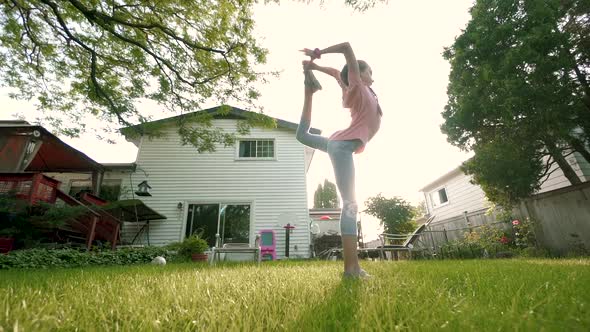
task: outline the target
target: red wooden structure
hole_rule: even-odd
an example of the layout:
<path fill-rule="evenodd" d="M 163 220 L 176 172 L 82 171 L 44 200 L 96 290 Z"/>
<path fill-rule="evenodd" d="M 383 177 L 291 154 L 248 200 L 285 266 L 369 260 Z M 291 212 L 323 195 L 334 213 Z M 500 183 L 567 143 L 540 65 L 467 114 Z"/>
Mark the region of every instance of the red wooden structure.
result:
<path fill-rule="evenodd" d="M 16 195 L 17 198 L 25 200 L 33 205 L 42 201 L 47 203 L 54 204 L 57 196 L 57 189 L 60 183 L 60 182 L 56 180 L 39 173 L 0 173 L 0 194 L 6 194 L 12 192 Z"/>
<path fill-rule="evenodd" d="M 82 215 L 74 219 L 67 221 L 67 229 L 84 235 L 87 248 L 90 249 L 94 240 L 102 240 L 110 242 L 114 250 L 118 240 L 121 223 L 121 221 L 107 212 L 101 210 L 97 207 L 108 203 L 98 197 L 90 194 L 83 194 L 80 201 L 58 189 L 59 181 L 40 173 L 0 173 L 0 194 L 15 193 L 17 198 L 27 201 L 31 205 L 35 205 L 41 202 L 55 204 L 57 200 L 63 201 L 66 205 L 73 206 L 84 206 L 87 211 Z M 12 241 L 10 246 L 6 245 L 2 245 L 0 240 L 0 246 L 6 251 L 12 250 Z"/>
<path fill-rule="evenodd" d="M 87 211 L 81 216 L 73 220 L 68 221 L 65 232 L 70 231 L 78 237 L 85 237 L 86 245 L 89 249 L 96 238 L 112 242 L 114 247 L 116 243 L 120 221 L 95 210 L 76 199 L 59 190 L 59 181 L 42 174 L 46 172 L 60 172 L 91 173 L 93 189 L 98 191 L 104 170 L 104 166 L 90 158 L 83 153 L 65 143 L 42 127 L 29 124 L 23 121 L 0 121 L 0 194 L 14 193 L 18 199 L 22 199 L 30 205 L 38 205 L 41 201 L 54 205 L 58 199 L 71 206 L 85 206 Z M 43 229 L 48 225 L 39 225 Z"/>
<path fill-rule="evenodd" d="M 108 240 L 111 244 L 113 250 L 116 248 L 122 223 L 123 222 L 107 211 L 101 208 L 109 202 L 101 198 L 88 193 L 83 193 L 81 197 L 81 201 L 88 206 L 90 206 L 95 212 L 99 214 L 99 217 L 93 227 L 94 227 L 95 236 Z"/>
<path fill-rule="evenodd" d="M 96 239 L 110 242 L 114 250 L 119 240 L 122 220 L 133 221 L 147 221 L 167 218 L 150 209 L 138 200 L 131 200 L 127 205 L 107 206 L 105 201 L 91 194 L 85 194 L 77 199 L 59 190 L 59 181 L 42 174 L 51 172 L 74 173 L 91 173 L 93 192 L 98 194 L 105 167 L 78 150 L 70 146 L 40 126 L 31 125 L 23 121 L 0 121 L 0 194 L 15 193 L 18 198 L 24 200 L 30 205 L 36 205 L 43 201 L 54 205 L 58 200 L 69 206 L 84 206 L 86 213 L 69 221 L 64 229 L 58 230 L 71 239 L 76 238 L 84 242 L 89 250 Z M 10 246 L 4 245 L 2 250 L 12 250 L 12 241 Z M 57 240 L 66 239 L 57 234 Z M 131 212 L 127 211 L 131 207 Z"/>

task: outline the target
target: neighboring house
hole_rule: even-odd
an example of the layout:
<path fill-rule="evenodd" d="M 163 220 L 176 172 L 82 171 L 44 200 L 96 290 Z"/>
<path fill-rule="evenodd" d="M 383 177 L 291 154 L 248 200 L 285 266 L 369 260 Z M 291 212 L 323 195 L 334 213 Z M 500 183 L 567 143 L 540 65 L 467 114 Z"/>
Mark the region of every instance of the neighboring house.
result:
<path fill-rule="evenodd" d="M 309 216 L 312 222 L 312 228 L 313 224 L 317 224 L 317 229 L 314 231 L 317 232 L 316 236 L 321 236 L 324 234 L 340 234 L 340 220 L 341 208 L 313 208 L 309 210 Z M 314 232 L 313 228 L 311 232 Z"/>
<path fill-rule="evenodd" d="M 176 117 L 151 122 L 162 127 L 163 136 L 151 138 L 144 136 L 126 138 L 138 147 L 136 160 L 137 170 L 129 176 L 118 174 L 123 187 L 133 188 L 146 179 L 151 187 L 151 196 L 139 198 L 155 210 L 168 218 L 164 221 L 152 221 L 149 226 L 149 242 L 153 245 L 163 245 L 176 241 L 181 241 L 190 234 L 202 231 L 210 246 L 214 245 L 216 232 L 224 242 L 248 242 L 252 245 L 259 230 L 269 229 L 274 230 L 277 237 L 277 257 L 282 258 L 285 252 L 284 225 L 288 222 L 295 226 L 290 237 L 290 257 L 309 257 L 310 238 L 307 202 L 306 176 L 314 151 L 298 142 L 295 135 L 298 124 L 276 119 L 277 127 L 273 129 L 261 128 L 252 128 L 249 135 L 240 137 L 234 146 L 225 147 L 221 144 L 216 146 L 216 152 L 200 153 L 191 145 L 183 145 L 177 130 L 176 124 L 180 117 L 190 116 L 200 112 L 215 114 L 217 107 Z M 237 121 L 246 117 L 249 112 L 233 107 L 227 116 L 215 115 L 212 125 L 229 132 L 236 132 Z M 138 233 L 143 225 L 126 223 L 122 232 L 123 240 L 129 243 Z M 144 230 L 134 243 L 147 243 L 148 232 Z M 129 199 L 129 192 L 121 194 Z M 312 129 L 312 133 L 321 133 L 316 129 Z"/>
<path fill-rule="evenodd" d="M 462 215 L 466 212 L 470 214 L 487 209 L 490 206 L 481 187 L 470 182 L 472 177 L 465 174 L 458 167 L 423 187 L 420 191 L 424 193 L 428 214 L 436 216 L 432 224 L 441 223 L 447 220 L 455 218 Z M 555 164 L 551 171 L 555 170 L 543 184 L 538 194 L 569 186 L 571 185 L 560 169 Z M 567 160 L 583 182 L 590 180 L 590 165 L 579 155 L 576 153 L 566 157 Z"/>

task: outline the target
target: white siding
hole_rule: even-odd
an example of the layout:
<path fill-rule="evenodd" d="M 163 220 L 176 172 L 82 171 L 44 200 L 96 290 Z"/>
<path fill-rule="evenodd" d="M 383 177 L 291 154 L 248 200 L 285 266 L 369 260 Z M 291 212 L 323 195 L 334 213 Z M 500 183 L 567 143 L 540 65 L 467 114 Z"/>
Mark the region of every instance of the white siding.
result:
<path fill-rule="evenodd" d="M 564 174 L 562 170 L 558 168 L 557 164 L 554 164 L 549 172 L 556 170 L 550 176 L 542 185 L 540 191 L 537 193 L 541 193 L 554 190 L 565 187 L 570 186 L 571 184 Z M 576 157 L 577 153 L 567 157 L 566 160 L 572 167 L 581 180 L 583 182 L 589 179 L 585 175 L 590 175 L 588 169 L 589 167 L 587 163 L 581 164 L 580 165 L 579 161 L 586 161 L 580 156 Z M 583 166 L 584 168 L 580 167 Z"/>
<path fill-rule="evenodd" d="M 290 257 L 309 257 L 309 218 L 307 206 L 304 147 L 296 140 L 294 131 L 285 129 L 267 129 L 253 128 L 248 138 L 275 138 L 276 160 L 244 161 L 236 159 L 236 146 L 228 147 L 218 146 L 215 153 L 199 153 L 190 145 L 183 146 L 175 129 L 170 127 L 163 138 L 148 139 L 142 137 L 136 162 L 139 168 L 146 171 L 151 188 L 152 197 L 140 197 L 148 206 L 167 217 L 167 221 L 152 221 L 150 227 L 150 244 L 161 245 L 182 239 L 187 216 L 188 204 L 227 202 L 251 202 L 251 243 L 260 229 L 274 229 L 277 236 L 277 256 L 284 257 L 285 233 L 278 220 L 279 215 L 287 213 L 295 216 L 296 220 L 295 228 L 291 236 Z M 236 120 L 214 120 L 213 125 L 228 131 L 235 131 Z M 126 223 L 122 234 L 128 241 L 138 232 L 140 226 Z M 139 170 L 132 175 L 133 186 L 146 179 L 145 175 Z M 184 203 L 181 211 L 177 207 L 179 202 Z M 140 240 L 146 241 L 144 232 Z"/>
<path fill-rule="evenodd" d="M 434 222 L 441 221 L 461 214 L 465 211 L 472 212 L 486 208 L 488 205 L 483 190 L 478 186 L 474 185 L 469 182 L 471 178 L 460 171 L 458 171 L 444 182 L 440 183 L 436 183 L 429 187 L 423 189 L 426 196 L 427 206 L 429 213 L 436 216 Z M 441 188 L 445 188 L 447 193 L 448 203 L 437 207 L 433 207 L 430 195 L 431 192 L 439 190 Z"/>
<path fill-rule="evenodd" d="M 581 171 L 582 172 L 584 177 L 583 181 L 590 181 L 590 165 L 580 154 L 576 153 L 576 159 Z"/>

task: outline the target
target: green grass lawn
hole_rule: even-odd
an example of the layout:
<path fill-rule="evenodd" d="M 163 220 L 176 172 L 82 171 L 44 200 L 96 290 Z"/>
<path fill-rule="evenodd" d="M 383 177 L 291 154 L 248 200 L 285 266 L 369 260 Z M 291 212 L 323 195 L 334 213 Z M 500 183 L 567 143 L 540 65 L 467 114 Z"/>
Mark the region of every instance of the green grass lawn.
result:
<path fill-rule="evenodd" d="M 506 260 L 366 262 L 362 265 L 375 276 L 369 281 L 341 280 L 341 262 L 282 262 L 264 263 L 259 267 L 252 265 L 223 265 L 212 268 L 197 264 L 171 264 L 164 266 L 107 267 L 47 270 L 0 271 L 0 331 L 44 331 L 49 330 L 120 331 L 209 331 L 251 331 L 255 330 L 276 331 L 431 331 L 438 330 L 461 331 L 590 331 L 590 259 L 544 260 L 515 260 Z"/>

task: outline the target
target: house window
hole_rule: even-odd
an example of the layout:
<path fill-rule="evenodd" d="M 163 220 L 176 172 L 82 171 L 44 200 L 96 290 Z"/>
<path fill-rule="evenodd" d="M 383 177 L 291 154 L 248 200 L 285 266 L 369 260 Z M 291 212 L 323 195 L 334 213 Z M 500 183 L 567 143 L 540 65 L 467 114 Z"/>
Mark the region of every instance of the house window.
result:
<path fill-rule="evenodd" d="M 239 145 L 239 158 L 275 158 L 275 147 L 274 140 L 270 139 L 265 139 L 263 140 L 240 140 Z"/>
<path fill-rule="evenodd" d="M 442 188 L 440 189 L 430 193 L 430 196 L 433 207 L 438 207 L 444 205 L 448 203 L 448 198 L 446 190 L 446 188 Z"/>

